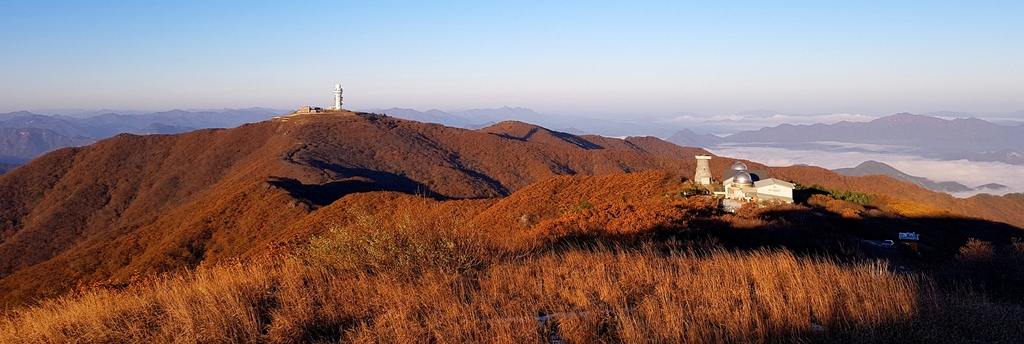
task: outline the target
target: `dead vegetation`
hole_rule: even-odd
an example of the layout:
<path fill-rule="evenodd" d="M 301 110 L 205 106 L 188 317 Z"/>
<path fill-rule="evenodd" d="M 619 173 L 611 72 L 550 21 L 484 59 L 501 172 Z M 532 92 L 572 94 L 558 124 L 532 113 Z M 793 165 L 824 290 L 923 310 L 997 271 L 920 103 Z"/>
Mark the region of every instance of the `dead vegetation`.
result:
<path fill-rule="evenodd" d="M 478 132 L 370 115 L 314 116 L 178 135 L 120 136 L 89 147 L 55 151 L 0 177 L 0 303 L 10 311 L 0 319 L 0 342 L 336 342 L 545 342 L 556 338 L 572 342 L 639 342 L 914 341 L 919 338 L 1004 341 L 1021 337 L 1019 297 L 1024 291 L 1024 245 L 1014 240 L 1024 204 L 993 196 L 954 201 L 905 183 L 871 177 L 849 178 L 807 167 L 771 169 L 774 177 L 878 196 L 863 204 L 818 197 L 805 205 L 746 206 L 733 214 L 718 213 L 715 201 L 689 193 L 677 171 L 692 171 L 694 149 L 674 146 L 653 138 L 575 137 L 520 123 L 506 123 Z M 899 231 L 921 232 L 923 258 L 858 246 L 862 238 L 882 240 Z M 955 325 L 977 321 L 986 335 Z M 711 169 L 724 170 L 731 161 L 715 159 Z"/>
<path fill-rule="evenodd" d="M 47 302 L 37 307 L 16 312 L 0 323 L 0 342 L 292 342 L 326 340 L 390 342 L 544 342 L 556 336 L 570 342 L 618 341 L 635 342 L 748 342 L 812 336 L 825 332 L 841 332 L 875 328 L 915 316 L 917 291 L 913 280 L 893 274 L 880 262 L 843 267 L 827 260 L 796 257 L 784 252 L 731 253 L 726 251 L 657 253 L 650 250 L 604 250 L 555 253 L 496 263 L 470 273 L 454 273 L 428 265 L 413 275 L 400 266 L 378 266 L 368 272 L 295 259 L 205 268 L 139 284 L 123 290 L 93 290 Z"/>
<path fill-rule="evenodd" d="M 806 214 L 811 209 L 793 204 L 749 209 L 740 214 L 718 215 L 708 197 L 680 197 L 678 179 L 661 171 L 604 177 L 566 177 L 540 183 L 502 200 L 442 201 L 396 193 L 356 193 L 318 210 L 294 226 L 309 228 L 310 236 L 275 254 L 145 279 L 121 288 L 96 286 L 0 317 L 0 342 L 548 342 L 555 339 L 573 343 L 608 342 L 899 342 L 920 340 L 956 342 L 973 338 L 1004 341 L 1024 333 L 1019 324 L 1022 308 L 1011 303 L 995 302 L 969 288 L 955 291 L 938 288 L 926 274 L 906 274 L 882 260 L 835 258 L 801 254 L 785 248 L 741 250 L 725 249 L 719 240 L 734 241 L 726 231 L 719 238 L 700 238 L 714 221 L 724 230 L 747 219 L 757 224 L 735 230 L 750 235 L 786 224 L 777 214 Z M 621 189 L 612 193 L 603 187 L 622 183 L 649 185 L 648 189 Z M 960 324 L 985 318 L 983 335 Z M 520 209 L 507 207 L 531 200 L 536 202 Z M 835 214 L 833 221 L 859 221 Z M 557 194 L 550 203 L 541 202 L 547 194 Z"/>

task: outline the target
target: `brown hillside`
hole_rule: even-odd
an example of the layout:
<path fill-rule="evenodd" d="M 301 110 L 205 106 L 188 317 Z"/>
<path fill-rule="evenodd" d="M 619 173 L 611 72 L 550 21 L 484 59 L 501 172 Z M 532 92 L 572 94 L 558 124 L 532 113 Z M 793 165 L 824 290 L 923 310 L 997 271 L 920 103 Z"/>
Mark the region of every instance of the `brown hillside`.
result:
<path fill-rule="evenodd" d="M 472 131 L 367 114 L 342 113 L 291 116 L 227 130 L 203 130 L 175 135 L 120 135 L 86 147 L 65 149 L 50 153 L 0 178 L 0 302 L 20 303 L 35 297 L 58 295 L 81 283 L 118 283 L 139 275 L 172 270 L 260 251 L 271 242 L 294 236 L 284 229 L 316 208 L 353 192 L 387 190 L 446 198 L 481 198 L 503 196 L 539 180 L 560 174 L 606 174 L 648 170 L 693 170 L 693 162 L 651 154 L 622 142 L 615 149 L 586 146 L 584 139 L 520 123 Z M 664 145 L 665 155 L 686 156 L 692 149 Z M 522 139 L 532 129 L 559 141 Z"/>
<path fill-rule="evenodd" d="M 123 288 L 93 288 L 0 315 L 0 342 L 218 342 L 364 342 L 469 341 L 549 342 L 555 339 L 577 342 L 764 342 L 905 342 L 926 339 L 930 342 L 1013 342 L 1022 332 L 1018 325 L 1024 311 L 1016 302 L 991 303 L 983 297 L 963 293 L 964 288 L 991 286 L 995 297 L 1019 297 L 1024 284 L 1023 251 L 1010 238 L 1020 230 L 1002 223 L 959 218 L 909 218 L 818 195 L 807 205 L 776 205 L 763 208 L 745 207 L 735 214 L 717 211 L 713 197 L 683 195 L 688 186 L 675 172 L 650 171 L 600 176 L 559 176 L 534 183 L 502 199 L 441 200 L 396 192 L 353 192 L 317 209 L 279 233 L 290 233 L 297 239 L 275 254 L 230 264 L 214 264 L 159 278 L 148 277 Z M 878 247 L 863 240 L 890 237 L 903 229 L 922 233 L 920 256 L 903 249 Z M 863 216 L 845 216 L 850 209 Z"/>
<path fill-rule="evenodd" d="M 504 138 L 528 142 L 543 143 L 551 145 L 566 147 L 573 147 L 585 149 L 600 149 L 605 148 L 579 136 L 550 130 L 542 127 L 526 123 L 515 121 L 505 121 L 479 130 L 480 131 L 497 135 Z"/>
<path fill-rule="evenodd" d="M 594 136 L 578 137 L 519 122 L 505 122 L 477 131 L 446 127 L 377 115 L 342 112 L 296 115 L 225 130 L 204 130 L 174 135 L 120 135 L 86 147 L 58 149 L 0 177 L 0 303 L 12 306 L 64 293 L 83 283 L 119 284 L 140 276 L 264 253 L 282 241 L 302 240 L 325 229 L 327 214 L 316 211 L 346 196 L 375 190 L 427 196 L 436 200 L 504 197 L 543 180 L 542 186 L 507 199 L 464 203 L 469 208 L 499 202 L 471 220 L 487 228 L 507 229 L 549 221 L 571 221 L 584 234 L 597 225 L 580 218 L 554 218 L 561 210 L 592 207 L 604 213 L 621 214 L 642 223 L 653 218 L 682 219 L 689 215 L 674 213 L 677 206 L 659 204 L 643 212 L 626 203 L 632 198 L 647 198 L 675 187 L 695 169 L 694 155 L 707 153 L 700 149 L 679 147 L 652 137 L 617 139 Z M 956 200 L 890 179 L 850 178 L 820 169 L 792 167 L 770 170 L 777 177 L 811 185 L 889 195 L 967 215 L 985 217 L 1022 226 L 1020 203 L 989 197 Z M 584 179 L 563 187 L 544 183 L 567 183 L 550 177 L 575 174 L 599 176 L 654 170 L 664 170 L 624 180 Z M 367 197 L 360 204 L 392 207 L 399 203 Z M 731 159 L 713 159 L 712 171 L 728 169 Z M 627 232 L 632 223 L 619 223 L 616 227 Z M 336 209 L 361 198 L 355 197 L 332 208 Z"/>
<path fill-rule="evenodd" d="M 523 232 L 543 220 L 555 218 L 565 211 L 602 204 L 618 204 L 640 200 L 647 200 L 672 190 L 682 189 L 680 175 L 661 171 L 654 171 L 646 173 L 632 175 L 628 178 L 618 176 L 569 178 L 552 178 L 531 185 L 501 200 L 474 219 L 476 227 L 511 233 Z"/>

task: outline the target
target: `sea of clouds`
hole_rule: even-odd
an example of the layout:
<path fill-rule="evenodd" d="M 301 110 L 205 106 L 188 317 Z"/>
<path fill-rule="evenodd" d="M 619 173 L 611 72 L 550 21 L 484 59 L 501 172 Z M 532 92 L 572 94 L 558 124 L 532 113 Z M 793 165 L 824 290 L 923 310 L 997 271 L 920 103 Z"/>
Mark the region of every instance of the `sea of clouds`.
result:
<path fill-rule="evenodd" d="M 889 165 L 909 175 L 927 178 L 935 182 L 954 181 L 973 188 L 984 184 L 995 183 L 1005 185 L 1009 189 L 965 192 L 952 194 L 957 197 L 968 197 L 981 193 L 987 193 L 999 195 L 1024 192 L 1024 167 L 998 162 L 973 162 L 965 160 L 955 160 L 947 161 L 931 159 L 912 154 L 904 147 L 820 142 L 822 149 L 798 149 L 774 147 L 763 145 L 746 145 L 732 144 L 706 148 L 716 155 L 750 160 L 771 166 L 788 166 L 802 164 L 817 166 L 829 169 L 853 167 L 867 160 L 878 161 Z M 844 148 L 856 150 L 830 149 L 832 148 Z M 844 144 L 850 147 L 836 147 Z"/>
<path fill-rule="evenodd" d="M 746 113 L 710 116 L 682 115 L 676 117 L 659 120 L 666 125 L 684 125 L 689 128 L 699 128 L 706 132 L 725 133 L 752 130 L 756 130 L 767 127 L 773 127 L 781 124 L 802 125 L 809 125 L 819 123 L 832 124 L 844 121 L 851 122 L 868 122 L 877 118 L 865 115 L 844 113 L 830 114 L 807 115 L 767 114 L 772 112 Z"/>

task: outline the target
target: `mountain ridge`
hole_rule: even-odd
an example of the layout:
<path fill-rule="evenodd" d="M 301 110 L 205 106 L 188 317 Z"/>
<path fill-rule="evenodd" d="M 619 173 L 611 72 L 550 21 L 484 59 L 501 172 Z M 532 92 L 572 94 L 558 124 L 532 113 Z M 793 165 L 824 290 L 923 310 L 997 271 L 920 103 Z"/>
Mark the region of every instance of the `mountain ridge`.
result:
<path fill-rule="evenodd" d="M 971 191 L 975 189 L 956 182 L 943 181 L 937 182 L 922 177 L 912 176 L 896 169 L 889 165 L 876 161 L 868 160 L 852 168 L 848 168 L 832 169 L 836 172 L 846 176 L 863 176 L 876 174 L 885 175 L 901 181 L 912 183 L 933 191 L 951 193 Z M 993 189 L 998 189 L 999 184 L 990 183 L 986 188 Z"/>
<path fill-rule="evenodd" d="M 38 299 L 62 295 L 82 283 L 124 284 L 134 278 L 259 255 L 291 240 L 300 240 L 310 233 L 289 230 L 290 226 L 347 195 L 379 191 L 390 191 L 448 200 L 501 198 L 543 180 L 563 175 L 607 175 L 649 171 L 671 171 L 686 177 L 696 168 L 695 154 L 710 154 L 704 149 L 676 145 L 653 137 L 614 138 L 572 135 L 521 122 L 502 122 L 477 131 L 405 120 L 378 114 L 331 111 L 317 114 L 297 114 L 228 129 L 203 129 L 175 135 L 144 135 L 121 134 L 85 147 L 63 148 L 44 155 L 0 177 L 0 303 L 15 305 Z M 751 169 L 767 169 L 773 177 L 806 185 L 819 184 L 831 189 L 874 193 L 917 202 L 959 214 L 1024 226 L 1024 205 L 998 196 L 957 199 L 883 176 L 845 177 L 824 169 L 811 167 L 770 167 L 747 161 Z M 711 161 L 712 170 L 728 169 L 734 160 L 720 157 Z"/>
<path fill-rule="evenodd" d="M 910 147 L 920 155 L 947 160 L 966 159 L 972 161 L 997 161 L 1014 164 L 1024 164 L 1020 151 L 1024 151 L 1024 126 L 1014 126 L 1000 125 L 976 118 L 943 119 L 930 116 L 900 113 L 866 122 L 840 122 L 832 124 L 791 125 L 783 124 L 752 131 L 744 131 L 721 137 L 710 135 L 700 135 L 687 130 L 680 131 L 668 138 L 669 142 L 692 144 L 705 147 L 727 143 L 755 143 L 810 144 L 824 142 L 839 142 Z"/>
<path fill-rule="evenodd" d="M 313 210 L 352 192 L 387 190 L 449 199 L 501 197 L 543 178 L 564 174 L 606 174 L 658 169 L 693 169 L 691 163 L 645 152 L 664 151 L 679 157 L 707 152 L 642 138 L 632 141 L 593 137 L 603 149 L 583 149 L 578 144 L 588 140 L 566 134 L 549 142 L 538 142 L 542 135 L 511 137 L 522 132 L 547 132 L 542 128 L 522 123 L 508 123 L 504 130 L 474 131 L 408 121 L 380 115 L 340 113 L 297 115 L 226 129 L 205 129 L 174 135 L 118 135 L 85 147 L 58 149 L 0 176 L 0 298 L 7 302 L 59 295 L 72 287 L 66 281 L 118 283 L 139 274 L 151 274 L 251 254 L 290 236 L 281 230 Z"/>
<path fill-rule="evenodd" d="M 193 112 L 182 110 L 174 110 L 151 113 L 124 115 L 111 112 L 103 112 L 84 118 L 59 115 L 48 116 L 22 111 L 0 114 L 0 142 L 8 142 L 7 146 L 22 146 L 20 150 L 13 152 L 14 148 L 0 149 L 0 161 L 23 163 L 46 152 L 63 147 L 87 145 L 99 139 L 108 138 L 120 133 L 145 134 L 175 134 L 203 128 L 223 128 L 234 127 L 244 123 L 266 120 L 282 114 L 280 111 L 259 108 L 249 109 L 226 109 L 222 111 L 207 111 Z M 10 129 L 32 132 L 36 138 L 30 140 L 33 144 L 16 141 L 23 140 L 20 133 Z M 42 133 L 37 130 L 45 130 L 50 132 Z"/>
<path fill-rule="evenodd" d="M 0 163 L 17 164 L 22 164 L 42 154 L 57 148 L 88 145 L 96 141 L 82 136 L 70 137 L 64 136 L 48 129 L 32 128 L 0 128 Z"/>

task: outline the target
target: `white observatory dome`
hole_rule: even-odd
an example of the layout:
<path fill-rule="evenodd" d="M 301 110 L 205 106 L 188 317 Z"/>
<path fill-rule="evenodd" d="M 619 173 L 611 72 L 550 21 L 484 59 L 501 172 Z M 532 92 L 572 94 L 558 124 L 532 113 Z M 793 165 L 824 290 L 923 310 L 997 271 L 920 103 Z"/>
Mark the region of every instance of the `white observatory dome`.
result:
<path fill-rule="evenodd" d="M 748 169 L 746 165 L 744 163 L 740 162 L 736 161 L 738 162 L 734 162 L 731 167 L 732 170 L 741 171 L 745 171 Z"/>
<path fill-rule="evenodd" d="M 738 172 L 734 175 L 733 180 L 734 184 L 747 185 L 751 185 L 754 183 L 750 174 L 746 172 Z"/>

